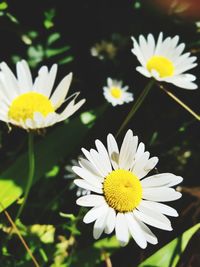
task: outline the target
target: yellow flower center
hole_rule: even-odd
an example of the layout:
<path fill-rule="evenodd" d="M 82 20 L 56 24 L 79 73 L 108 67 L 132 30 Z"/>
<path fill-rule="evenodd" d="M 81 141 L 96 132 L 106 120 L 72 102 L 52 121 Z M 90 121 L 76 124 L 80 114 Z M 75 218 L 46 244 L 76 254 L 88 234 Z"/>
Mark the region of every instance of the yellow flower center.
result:
<path fill-rule="evenodd" d="M 131 211 L 138 206 L 142 198 L 142 187 L 140 182 L 136 175 L 129 171 L 121 169 L 117 169 L 119 170 L 112 171 L 105 179 L 103 186 L 104 195 L 108 205 L 114 209 L 119 212 L 129 212 Z"/>
<path fill-rule="evenodd" d="M 54 112 L 54 109 L 51 102 L 50 101 L 45 95 L 39 93 L 33 92 L 29 92 L 21 95 L 14 99 L 9 109 L 8 114 L 9 118 L 14 120 L 17 121 L 23 120 L 24 121 L 29 118 L 32 119 L 34 115 L 35 112 L 40 112 L 43 116 L 47 116 L 49 113 Z"/>
<path fill-rule="evenodd" d="M 111 95 L 115 98 L 120 98 L 122 94 L 122 92 L 120 88 L 118 87 L 112 87 L 110 90 Z"/>
<path fill-rule="evenodd" d="M 160 77 L 162 78 L 166 77 L 173 76 L 174 72 L 174 68 L 175 70 L 173 63 L 168 59 L 162 56 L 154 56 L 150 58 L 147 63 L 147 69 L 151 72 L 153 69 L 157 71 L 158 72 Z"/>

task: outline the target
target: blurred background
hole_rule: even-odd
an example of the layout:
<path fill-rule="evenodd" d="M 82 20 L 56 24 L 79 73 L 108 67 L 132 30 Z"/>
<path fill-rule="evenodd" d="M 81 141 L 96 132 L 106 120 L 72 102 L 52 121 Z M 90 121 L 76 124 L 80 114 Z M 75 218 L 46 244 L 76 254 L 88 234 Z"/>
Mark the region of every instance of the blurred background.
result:
<path fill-rule="evenodd" d="M 25 235 L 39 259 L 45 258 L 43 266 L 105 266 L 110 267 L 98 257 L 95 263 L 90 263 L 88 258 L 82 256 L 73 264 L 74 251 L 81 252 L 83 248 L 90 247 L 93 242 L 91 225 L 84 225 L 81 221 L 76 225 L 77 229 L 72 229 L 73 223 L 73 218 L 59 216 L 59 212 L 77 215 L 80 209 L 75 205 L 77 190 L 72 186 L 70 168 L 71 161 L 79 156 L 81 146 L 89 148 L 94 146 L 94 140 L 98 138 L 105 142 L 108 132 L 116 133 L 132 105 L 131 103 L 116 107 L 106 104 L 102 89 L 106 84 L 107 77 L 120 80 L 128 85 L 136 100 L 148 80 L 134 70 L 138 64 L 136 57 L 131 53 L 132 44 L 131 35 L 137 38 L 141 34 L 152 33 L 156 39 L 160 31 L 164 32 L 164 37 L 179 35 L 181 42 L 186 42 L 186 50 L 199 58 L 200 54 L 200 4 L 198 0 L 145 0 L 130 1 L 120 0 L 116 1 L 108 0 L 95 1 L 89 0 L 82 1 L 66 0 L 27 1 L 23 0 L 13 1 L 0 1 L 0 61 L 6 61 L 13 70 L 17 61 L 23 58 L 29 62 L 35 77 L 39 67 L 45 64 L 50 67 L 54 62 L 59 64 L 58 82 L 63 76 L 72 71 L 74 76 L 70 92 L 80 91 L 82 96 L 88 100 L 80 112 L 96 119 L 95 124 L 90 127 L 89 132 L 75 149 L 68 156 L 60 158 L 58 163 L 52 167 L 53 172 L 45 174 L 32 188 L 29 200 L 22 217 L 19 227 L 25 231 Z M 138 266 L 139 263 L 168 242 L 199 221 L 200 215 L 200 184 L 199 165 L 200 159 L 199 152 L 200 146 L 199 139 L 200 135 L 199 122 L 166 95 L 155 85 L 143 104 L 128 126 L 147 146 L 152 155 L 157 155 L 160 159 L 158 166 L 159 172 L 171 172 L 184 177 L 184 181 L 182 185 L 183 198 L 173 204 L 180 214 L 178 218 L 172 219 L 173 232 L 153 231 L 158 235 L 159 243 L 155 246 L 150 246 L 144 251 L 138 248 L 132 240 L 127 247 L 116 250 L 111 256 L 112 266 L 121 267 Z M 19 129 L 14 129 L 8 134 L 8 127 L 1 121 L 0 136 L 0 168 L 2 172 L 20 155 L 26 150 L 27 134 Z M 33 266 L 27 260 L 23 248 L 19 248 L 17 237 L 12 238 L 12 242 L 5 243 L 6 231 L 1 224 L 0 231 L 1 250 L 0 266 Z M 200 243 L 198 233 L 192 239 L 177 266 L 200 266 Z M 170 90 L 197 113 L 200 114 L 200 96 L 199 89 L 193 91 L 181 89 L 170 84 L 165 86 Z M 43 242 L 37 235 L 38 231 L 42 232 L 41 225 L 49 225 L 53 226 L 49 234 L 52 242 Z M 197 67 L 190 72 L 197 76 L 197 82 L 199 86 L 200 69 Z M 9 208 L 10 214 L 15 214 L 18 204 L 16 203 Z M 96 109 L 103 107 L 104 111 L 97 119 L 95 114 Z M 75 140 L 79 134 L 78 130 L 69 137 Z M 75 231 L 76 243 L 73 242 L 72 232 Z M 29 226 L 37 225 L 35 232 Z M 57 125 L 46 131 L 51 133 Z M 46 137 L 37 136 L 38 141 Z M 63 149 L 68 150 L 67 144 Z M 94 257 L 90 251 L 90 258 Z"/>

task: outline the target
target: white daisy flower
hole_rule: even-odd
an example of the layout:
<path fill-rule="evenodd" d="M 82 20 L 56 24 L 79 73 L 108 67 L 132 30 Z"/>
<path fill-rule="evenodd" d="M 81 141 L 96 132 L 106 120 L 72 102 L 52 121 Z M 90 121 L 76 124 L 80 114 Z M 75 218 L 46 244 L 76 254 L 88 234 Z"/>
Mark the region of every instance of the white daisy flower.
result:
<path fill-rule="evenodd" d="M 141 65 L 136 68 L 136 70 L 148 78 L 153 77 L 159 81 L 164 81 L 185 89 L 197 89 L 197 85 L 192 81 L 196 81 L 196 76 L 186 73 L 185 72 L 197 66 L 195 62 L 197 58 L 193 56 L 189 52 L 182 54 L 185 47 L 185 43 L 178 44 L 179 36 L 169 37 L 163 40 L 163 33 L 161 32 L 158 37 L 157 44 L 152 34 L 148 34 L 147 39 L 142 35 L 139 36 L 139 42 L 137 42 L 135 38 L 132 37 L 133 43 L 133 47 L 132 51 L 134 55 L 135 54 Z"/>
<path fill-rule="evenodd" d="M 122 87 L 122 81 L 113 80 L 110 78 L 108 78 L 107 81 L 107 86 L 103 87 L 103 92 L 104 96 L 108 102 L 110 102 L 113 106 L 120 105 L 133 101 L 133 94 L 127 91 L 129 87 L 127 86 Z"/>
<path fill-rule="evenodd" d="M 24 59 L 16 64 L 17 78 L 13 73 L 6 63 L 2 62 L 0 65 L 0 104 L 1 108 L 0 115 L 0 120 L 1 120 L 9 124 L 10 123 L 28 130 L 31 129 L 38 129 L 50 126 L 56 123 L 64 120 L 68 118 L 82 106 L 85 100 L 83 99 L 76 103 L 75 102 L 78 92 L 67 99 L 73 98 L 61 113 L 57 113 L 56 111 L 66 100 L 66 98 L 72 78 L 72 72 L 63 78 L 55 90 L 52 92 L 57 72 L 57 64 L 53 65 L 49 71 L 46 66 L 42 66 L 39 70 L 38 75 L 33 83 L 31 72 L 26 61 Z"/>
<path fill-rule="evenodd" d="M 170 187 L 177 185 L 183 181 L 182 177 L 169 173 L 156 174 L 144 178 L 155 166 L 158 161 L 157 157 L 150 158 L 149 152 L 145 151 L 145 147 L 143 143 L 138 143 L 138 137 L 133 135 L 132 131 L 128 130 L 125 136 L 120 151 L 113 135 L 109 134 L 107 137 L 107 150 L 99 140 L 95 140 L 96 148 L 89 151 L 81 149 L 87 159 L 82 158 L 79 162 L 80 166 L 74 166 L 73 171 L 83 179 L 75 179 L 75 184 L 80 187 L 93 192 L 89 195 L 80 197 L 77 201 L 78 205 L 86 207 L 93 207 L 88 211 L 83 220 L 86 223 L 94 222 L 93 235 L 95 239 L 99 238 L 103 232 L 110 234 L 115 230 L 116 236 L 122 246 L 126 245 L 129 240 L 129 236 L 132 236 L 135 241 L 141 248 L 145 248 L 148 242 L 152 244 L 157 244 L 157 238 L 146 225 L 147 224 L 164 230 L 171 231 L 172 229 L 170 221 L 165 215 L 172 216 L 178 216 L 176 210 L 167 205 L 158 202 L 162 202 L 173 201 L 181 197 L 181 193 Z"/>

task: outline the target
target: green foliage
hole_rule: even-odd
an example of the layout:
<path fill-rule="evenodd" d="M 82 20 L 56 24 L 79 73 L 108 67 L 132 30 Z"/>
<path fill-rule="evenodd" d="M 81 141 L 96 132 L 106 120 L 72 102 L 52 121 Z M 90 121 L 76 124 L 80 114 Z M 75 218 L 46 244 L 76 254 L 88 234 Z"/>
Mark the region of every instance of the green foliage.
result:
<path fill-rule="evenodd" d="M 44 175 L 48 178 L 54 177 L 58 174 L 60 169 L 59 166 L 55 165 L 56 166 L 53 166 L 51 170 Z"/>
<path fill-rule="evenodd" d="M 166 267 L 176 267 L 178 262 L 179 261 L 181 256 L 185 250 L 188 243 L 192 237 L 200 228 L 200 223 L 194 226 L 183 233 L 183 234 L 166 245 L 139 265 L 138 267 L 161 267 L 159 266 Z"/>
<path fill-rule="evenodd" d="M 86 111 L 88 112 L 83 112 L 80 117 L 81 120 L 83 124 L 85 124 L 89 126 L 89 127 L 93 125 L 93 123 L 96 119 L 96 116 L 93 111 Z"/>
<path fill-rule="evenodd" d="M 0 10 L 3 11 L 1 10 L 5 10 L 9 7 L 8 6 L 7 2 L 3 1 L 5 2 L 1 2 L 0 5 Z"/>
<path fill-rule="evenodd" d="M 69 122 L 64 125 L 60 125 L 36 144 L 35 146 L 36 166 L 36 172 L 34 176 L 34 183 L 39 179 L 46 173 L 50 171 L 53 166 L 62 158 L 70 155 L 73 151 L 80 144 L 87 133 L 89 128 L 81 122 L 79 118 L 75 118 Z M 11 167 L 10 167 L 0 175 L 0 187 L 5 189 L 0 191 L 0 201 L 6 209 L 10 205 L 20 197 L 26 185 L 27 172 L 28 160 L 27 152 L 16 160 Z M 78 129 L 79 134 L 76 138 L 72 138 L 75 134 Z M 98 114 L 102 112 L 102 108 L 94 112 Z"/>
<path fill-rule="evenodd" d="M 105 257 L 109 257 L 116 251 L 120 248 L 119 242 L 116 239 L 114 235 L 113 237 L 109 238 L 105 238 L 100 240 L 93 243 L 90 247 L 83 249 L 73 257 L 73 264 L 78 267 L 88 267 L 95 266 L 101 262 L 105 260 Z"/>
<path fill-rule="evenodd" d="M 53 18 L 54 20 L 55 14 L 56 14 L 55 9 L 51 9 L 49 10 L 44 12 L 44 17 L 45 17 L 44 21 L 44 25 L 46 29 L 49 29 L 53 27 L 54 25 Z"/>
<path fill-rule="evenodd" d="M 60 47 L 57 43 L 60 40 L 61 36 L 58 32 L 55 32 L 48 35 L 46 42 L 43 44 L 38 42 L 37 39 L 38 41 L 40 37 L 39 35 L 30 37 L 30 35 L 26 38 L 32 38 L 32 41 L 29 43 L 32 44 L 28 47 L 27 52 L 29 64 L 33 67 L 35 67 L 41 62 L 47 59 L 50 59 L 54 61 L 56 60 L 58 64 L 66 64 L 72 61 L 74 56 L 68 55 L 68 51 L 70 50 L 70 46 L 66 45 Z"/>

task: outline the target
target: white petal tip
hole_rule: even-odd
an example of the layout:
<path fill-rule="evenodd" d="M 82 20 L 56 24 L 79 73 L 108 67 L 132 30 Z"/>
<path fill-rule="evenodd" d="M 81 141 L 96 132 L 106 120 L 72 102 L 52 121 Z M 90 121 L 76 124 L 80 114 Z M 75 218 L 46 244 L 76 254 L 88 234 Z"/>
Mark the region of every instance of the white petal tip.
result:
<path fill-rule="evenodd" d="M 94 231 L 93 236 L 93 237 L 96 241 L 97 240 L 100 238 L 101 234 L 101 232 L 99 235 L 98 231 L 96 234 Z"/>
<path fill-rule="evenodd" d="M 181 198 L 182 197 L 182 193 L 178 192 L 177 193 L 177 199 Z"/>
<path fill-rule="evenodd" d="M 87 220 L 88 219 L 83 218 L 83 222 L 86 224 L 89 224 L 91 222 Z"/>
<path fill-rule="evenodd" d="M 125 247 L 128 243 L 129 242 L 119 241 L 121 247 Z"/>
<path fill-rule="evenodd" d="M 158 243 L 158 239 L 156 238 L 155 240 L 150 243 L 153 245 L 159 244 Z"/>
<path fill-rule="evenodd" d="M 179 183 L 182 183 L 183 179 L 183 177 L 179 176 L 177 176 L 177 177 L 179 181 Z"/>
<path fill-rule="evenodd" d="M 174 217 L 178 217 L 179 215 L 177 211 L 174 211 L 173 215 L 170 215 Z"/>
<path fill-rule="evenodd" d="M 146 249 L 147 245 L 147 241 L 146 243 L 140 244 L 139 245 L 140 248 L 142 249 Z"/>
<path fill-rule="evenodd" d="M 174 229 L 170 226 L 169 226 L 164 229 L 164 230 L 168 231 L 172 231 Z"/>
<path fill-rule="evenodd" d="M 81 179 L 77 179 L 73 181 L 75 185 L 77 185 L 78 187 L 79 181 Z"/>
<path fill-rule="evenodd" d="M 76 202 L 77 205 L 82 206 L 84 205 L 81 204 L 81 200 L 79 199 L 77 199 Z"/>

